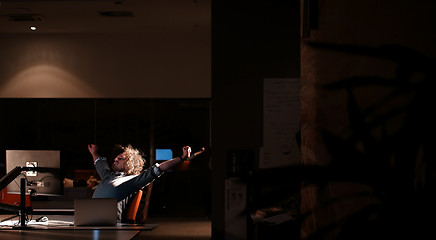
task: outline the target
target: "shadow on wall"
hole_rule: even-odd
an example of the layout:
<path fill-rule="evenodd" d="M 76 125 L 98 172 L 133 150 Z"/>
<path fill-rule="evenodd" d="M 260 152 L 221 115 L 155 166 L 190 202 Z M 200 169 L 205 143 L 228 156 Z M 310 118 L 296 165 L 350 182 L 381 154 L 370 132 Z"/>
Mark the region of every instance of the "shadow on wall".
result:
<path fill-rule="evenodd" d="M 393 79 L 374 76 L 361 76 L 351 77 L 332 83 L 318 86 L 318 91 L 325 91 L 334 94 L 338 91 L 346 92 L 346 113 L 349 123 L 344 135 L 325 128 L 319 130 L 331 158 L 329 166 L 300 166 L 289 171 L 303 180 L 302 188 L 315 188 L 317 204 L 314 208 L 299 215 L 299 223 L 303 224 L 311 218 L 316 221 L 316 230 L 301 237 L 304 239 L 392 239 L 411 236 L 415 239 L 430 239 L 435 237 L 433 230 L 435 212 L 435 185 L 436 175 L 434 145 L 435 147 L 435 117 L 433 113 L 435 71 L 436 63 L 435 59 L 401 46 L 389 45 L 373 48 L 363 46 L 339 45 L 324 43 L 308 42 L 307 45 L 318 51 L 322 50 L 389 61 L 396 65 L 396 73 Z M 371 104 L 361 104 L 356 92 L 364 88 L 368 99 L 372 98 Z M 383 97 L 371 96 L 372 90 L 378 87 L 389 89 Z"/>
<path fill-rule="evenodd" d="M 434 146 L 435 126 L 436 120 L 432 112 L 433 108 L 434 88 L 436 60 L 407 48 L 392 45 L 373 48 L 363 46 L 337 45 L 325 43 L 308 42 L 307 45 L 318 51 L 323 50 L 334 53 L 349 54 L 359 57 L 369 57 L 394 63 L 396 72 L 393 78 L 385 78 L 374 76 L 360 76 L 347 78 L 327 84 L 317 86 L 319 92 L 336 95 L 340 91 L 345 92 L 345 109 L 343 114 L 348 118 L 348 126 L 339 133 L 326 127 L 319 129 L 324 144 L 331 158 L 330 163 L 324 166 L 301 165 L 275 170 L 273 174 L 282 178 L 276 183 L 289 182 L 301 182 L 301 192 L 308 190 L 316 203 L 309 209 L 303 209 L 295 219 L 295 224 L 302 227 L 300 238 L 305 240 L 326 239 L 346 240 L 353 239 L 392 239 L 408 237 L 415 239 L 434 239 L 434 232 L 436 208 L 436 174 Z M 258 209 L 287 198 L 292 188 L 281 188 L 258 197 L 252 208 Z M 374 89 L 382 87 L 386 91 L 384 96 L 375 94 Z M 361 102 L 362 88 L 366 94 L 365 103 Z M 312 229 L 305 229 L 304 225 L 310 225 Z M 267 178 L 259 178 L 261 183 Z"/>

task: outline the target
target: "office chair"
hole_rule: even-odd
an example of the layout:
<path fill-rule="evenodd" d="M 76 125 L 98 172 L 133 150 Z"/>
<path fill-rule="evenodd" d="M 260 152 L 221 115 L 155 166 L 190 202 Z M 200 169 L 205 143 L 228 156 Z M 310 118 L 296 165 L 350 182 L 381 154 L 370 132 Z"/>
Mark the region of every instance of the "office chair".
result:
<path fill-rule="evenodd" d="M 148 209 L 150 200 L 151 192 L 153 183 L 151 183 L 145 187 L 144 188 L 139 190 L 134 196 L 129 203 L 127 209 L 127 213 L 123 222 L 130 223 L 143 223 L 146 221 L 148 213 Z M 145 191 L 145 195 L 144 197 L 144 193 Z"/>

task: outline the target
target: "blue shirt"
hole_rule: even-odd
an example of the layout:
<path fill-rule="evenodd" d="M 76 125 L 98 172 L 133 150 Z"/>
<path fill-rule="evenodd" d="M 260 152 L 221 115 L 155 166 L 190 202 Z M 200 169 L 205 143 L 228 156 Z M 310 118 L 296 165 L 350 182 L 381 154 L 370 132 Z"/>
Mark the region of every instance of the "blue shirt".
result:
<path fill-rule="evenodd" d="M 140 189 L 152 182 L 157 178 L 161 176 L 163 172 L 160 169 L 158 164 L 150 167 L 138 175 L 131 175 L 127 176 L 122 172 L 118 172 L 116 173 L 111 170 L 107 162 L 107 158 L 101 157 L 94 162 L 97 171 L 102 181 L 97 186 L 93 194 L 92 198 L 116 198 L 118 202 L 117 209 L 118 207 L 118 220 L 121 221 L 124 217 L 123 213 L 127 206 L 131 197 Z"/>

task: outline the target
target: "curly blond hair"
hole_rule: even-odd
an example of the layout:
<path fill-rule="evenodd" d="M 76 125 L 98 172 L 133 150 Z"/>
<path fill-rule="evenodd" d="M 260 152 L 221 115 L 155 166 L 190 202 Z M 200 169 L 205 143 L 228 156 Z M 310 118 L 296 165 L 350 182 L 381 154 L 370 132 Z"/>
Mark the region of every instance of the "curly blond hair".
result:
<path fill-rule="evenodd" d="M 125 147 L 123 147 L 123 149 L 126 154 L 126 160 L 124 165 L 125 171 L 123 172 L 127 175 L 136 175 L 141 173 L 143 169 L 144 163 L 145 165 L 145 160 L 143 157 L 143 153 L 139 151 L 140 150 L 133 148 L 130 144 Z"/>

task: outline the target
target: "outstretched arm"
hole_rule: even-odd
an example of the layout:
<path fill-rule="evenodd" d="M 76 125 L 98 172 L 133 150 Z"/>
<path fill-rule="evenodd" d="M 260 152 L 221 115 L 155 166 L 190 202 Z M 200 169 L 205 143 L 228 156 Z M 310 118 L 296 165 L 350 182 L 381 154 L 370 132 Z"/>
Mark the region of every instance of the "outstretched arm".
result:
<path fill-rule="evenodd" d="M 205 151 L 205 149 L 204 147 L 199 151 L 189 156 L 190 152 L 190 148 L 189 146 L 185 146 L 182 148 L 182 152 L 183 150 L 182 156 L 171 159 L 164 162 L 159 165 L 160 170 L 162 171 L 166 171 L 173 168 L 180 163 L 186 160 L 190 160 L 194 158 Z"/>
<path fill-rule="evenodd" d="M 205 151 L 205 149 L 203 146 L 201 150 L 196 152 L 190 156 L 189 155 L 188 153 L 188 159 L 186 160 L 191 160 L 195 158 L 197 156 L 201 154 Z"/>
<path fill-rule="evenodd" d="M 109 167 L 105 157 L 101 157 L 98 153 L 98 146 L 94 144 L 89 144 L 88 147 L 88 149 L 92 156 L 97 172 L 99 175 L 101 179 L 103 179 L 112 173 Z M 97 159 L 101 159 L 103 161 L 96 161 Z"/>
<path fill-rule="evenodd" d="M 99 159 L 100 155 L 98 153 L 98 146 L 94 144 L 89 144 L 88 147 L 88 149 L 91 154 L 93 158 L 94 163 L 98 157 Z"/>

